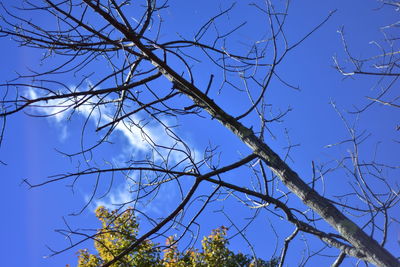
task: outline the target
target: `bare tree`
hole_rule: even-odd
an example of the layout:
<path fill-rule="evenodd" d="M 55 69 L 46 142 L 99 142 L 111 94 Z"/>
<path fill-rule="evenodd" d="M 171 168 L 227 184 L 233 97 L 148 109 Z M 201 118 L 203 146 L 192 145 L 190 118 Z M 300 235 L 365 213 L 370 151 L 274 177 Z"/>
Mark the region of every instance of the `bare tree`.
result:
<path fill-rule="evenodd" d="M 284 240 L 279 264 L 284 265 L 290 243 L 303 232 L 322 241 L 323 249 L 335 247 L 338 257 L 332 266 L 338 266 L 347 255 L 379 266 L 399 266 L 398 259 L 385 249 L 389 224 L 392 219 L 391 208 L 399 202 L 398 188 L 385 180 L 385 169 L 391 167 L 361 160 L 358 149 L 365 138 L 347 125 L 353 152 L 337 162 L 334 168 L 312 164 L 313 178 L 301 177 L 287 164 L 293 145 L 289 142 L 286 152 L 280 156 L 268 144 L 276 123 L 280 122 L 289 111 L 272 112 L 266 98 L 266 93 L 273 82 L 277 81 L 296 89 L 282 78 L 278 71 L 287 55 L 328 21 L 333 12 L 296 42 L 289 42 L 285 33 L 289 3 L 258 1 L 251 4 L 254 13 L 266 18 L 267 31 L 261 39 L 237 46 L 235 34 L 246 26 L 246 21 L 235 24 L 229 21 L 229 14 L 236 8 L 234 4 L 218 11 L 189 38 L 182 34 L 171 40 L 171 35 L 164 36 L 164 32 L 173 30 L 163 19 L 168 13 L 169 7 L 166 1 L 71 0 L 57 1 L 46 0 L 41 3 L 25 1 L 20 9 L 14 10 L 2 5 L 2 22 L 0 31 L 3 36 L 10 37 L 22 46 L 43 50 L 43 61 L 50 68 L 43 72 L 33 71 L 1 85 L 5 89 L 1 103 L 2 133 L 7 119 L 21 110 L 36 116 L 67 116 L 72 119 L 75 113 L 85 114 L 86 120 L 82 127 L 82 138 L 91 130 L 87 122 L 94 118 L 100 139 L 89 145 L 82 140 L 81 150 L 74 154 L 64 154 L 72 158 L 83 157 L 76 171 L 53 176 L 39 184 L 26 183 L 33 188 L 70 178 L 73 183 L 84 176 L 94 177 L 95 187 L 85 209 L 99 194 L 98 189 L 105 176 L 111 188 L 114 176 L 121 176 L 130 181 L 129 193 L 133 198 L 120 206 L 130 205 L 153 225 L 150 230 L 104 266 L 109 266 L 120 259 L 144 240 L 162 235 L 178 227 L 183 228 L 182 236 L 196 227 L 197 219 L 212 202 L 234 198 L 247 208 L 255 209 L 254 218 L 262 212 L 284 219 L 294 226 L 294 231 Z M 237 161 L 222 165 L 218 148 L 210 145 L 201 153 L 187 142 L 177 126 L 188 119 L 194 124 L 206 123 L 211 126 L 219 122 L 249 148 L 249 152 Z M 144 140 L 142 158 L 131 158 L 120 164 L 105 162 L 101 164 L 94 161 L 96 150 L 110 141 L 114 131 L 129 131 L 135 143 Z M 161 219 L 151 218 L 140 208 L 158 197 L 171 183 L 180 193 L 180 199 L 170 214 Z M 345 175 L 351 179 L 351 194 L 341 195 L 317 189 L 327 175 Z M 61 233 L 82 239 L 73 239 L 67 249 L 73 248 L 85 240 L 95 238 L 95 235 L 69 228 Z M 234 94 L 247 96 L 248 102 L 228 113 L 230 108 L 218 103 Z M 53 26 L 26 18 L 22 12 L 37 12 L 42 16 L 56 21 Z M 379 182 L 387 189 L 378 193 L 371 184 Z M 157 138 L 150 129 L 162 130 L 163 138 Z M 77 83 L 73 88 L 67 83 L 73 78 Z M 245 228 L 238 228 L 237 232 L 245 237 Z M 336 231 L 331 233 L 323 223 L 330 225 Z M 108 71 L 93 71 L 106 66 Z M 231 211 L 223 210 L 228 219 Z M 218 70 L 221 75 L 215 75 L 211 70 Z M 201 189 L 204 184 L 208 184 L 208 190 Z M 233 228 L 238 226 L 231 220 Z M 228 175 L 237 177 L 229 180 Z"/>

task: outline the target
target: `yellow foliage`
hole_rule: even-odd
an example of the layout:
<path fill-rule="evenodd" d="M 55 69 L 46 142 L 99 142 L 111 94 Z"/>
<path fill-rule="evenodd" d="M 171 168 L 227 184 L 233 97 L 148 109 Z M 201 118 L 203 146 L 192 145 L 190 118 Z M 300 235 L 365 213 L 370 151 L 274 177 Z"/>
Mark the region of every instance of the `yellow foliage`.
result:
<path fill-rule="evenodd" d="M 223 226 L 212 231 L 212 233 L 202 239 L 202 251 L 192 249 L 182 252 L 178 251 L 178 243 L 173 236 L 166 238 L 166 248 L 161 252 L 159 245 L 149 240 L 144 241 L 118 262 L 112 265 L 112 267 L 128 266 L 145 267 L 151 266 L 158 267 L 220 267 L 251 266 L 254 261 L 251 257 L 240 253 L 235 254 L 227 248 L 229 243 L 226 237 L 228 228 Z M 117 211 L 110 211 L 103 207 L 96 208 L 96 215 L 101 223 L 101 227 L 94 238 L 97 254 L 90 254 L 87 249 L 79 250 L 78 255 L 78 267 L 97 267 L 113 259 L 136 241 L 139 229 L 139 225 L 132 209 L 128 209 L 120 215 Z M 272 267 L 277 266 L 276 260 L 266 262 L 257 258 L 257 265 L 263 267 Z"/>

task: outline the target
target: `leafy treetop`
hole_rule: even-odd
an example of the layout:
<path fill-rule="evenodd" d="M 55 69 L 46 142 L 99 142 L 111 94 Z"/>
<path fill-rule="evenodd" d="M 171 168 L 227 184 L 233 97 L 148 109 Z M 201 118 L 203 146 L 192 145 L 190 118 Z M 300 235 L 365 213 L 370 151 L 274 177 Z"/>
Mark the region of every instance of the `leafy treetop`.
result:
<path fill-rule="evenodd" d="M 212 231 L 210 235 L 203 238 L 201 242 L 202 246 L 201 250 L 195 249 L 190 249 L 186 251 L 179 251 L 178 246 L 178 242 L 171 236 L 166 239 L 166 248 L 162 251 L 159 245 L 149 240 L 142 242 L 133 250 L 119 261 L 111 266 L 113 267 L 132 266 L 151 266 L 178 267 L 193 266 L 204 267 L 208 266 L 223 267 L 251 266 L 268 267 L 273 267 L 278 266 L 277 258 L 270 261 L 265 261 L 259 258 L 255 259 L 251 256 L 240 253 L 235 253 L 228 249 L 229 242 L 226 237 L 228 228 L 223 226 Z M 86 249 L 79 250 L 78 255 L 78 267 L 97 267 L 111 260 L 130 245 L 137 240 L 139 225 L 135 216 L 133 209 L 128 209 L 121 214 L 116 211 L 111 211 L 103 207 L 99 207 L 96 211 L 96 216 L 101 222 L 102 226 L 98 231 L 94 239 L 94 244 L 98 254 L 92 254 Z"/>

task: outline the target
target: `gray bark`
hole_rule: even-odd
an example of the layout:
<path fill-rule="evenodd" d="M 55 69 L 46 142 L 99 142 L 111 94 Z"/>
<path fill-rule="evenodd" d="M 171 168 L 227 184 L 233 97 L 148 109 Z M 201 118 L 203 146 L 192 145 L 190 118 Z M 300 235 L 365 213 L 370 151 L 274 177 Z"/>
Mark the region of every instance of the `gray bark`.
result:
<path fill-rule="evenodd" d="M 193 100 L 200 107 L 201 107 L 220 122 L 242 140 L 255 154 L 259 156 L 280 179 L 287 188 L 301 199 L 304 204 L 311 208 L 343 236 L 347 241 L 364 254 L 369 262 L 378 266 L 396 267 L 400 265 L 399 261 L 395 257 L 368 235 L 352 221 L 349 219 L 325 198 L 305 183 L 268 145 L 255 135 L 251 129 L 246 127 L 233 117 L 220 108 L 216 103 L 195 86 L 189 82 L 176 72 L 141 43 L 140 38 L 136 33 L 130 31 L 123 25 L 114 20 L 110 15 L 88 0 L 83 0 L 101 15 L 111 24 L 125 35 L 143 54 L 169 80 L 173 83 L 175 88 L 183 93 Z"/>

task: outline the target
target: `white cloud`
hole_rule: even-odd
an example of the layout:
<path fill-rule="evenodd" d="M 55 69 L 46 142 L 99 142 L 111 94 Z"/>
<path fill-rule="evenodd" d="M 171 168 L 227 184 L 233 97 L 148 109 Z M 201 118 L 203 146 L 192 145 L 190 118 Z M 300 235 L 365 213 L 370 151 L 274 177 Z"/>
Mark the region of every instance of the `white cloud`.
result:
<path fill-rule="evenodd" d="M 113 210 L 117 208 L 119 204 L 120 205 L 124 203 L 128 203 L 132 201 L 133 199 L 133 194 L 130 189 L 130 184 L 129 182 L 125 182 L 111 192 L 103 199 L 98 200 L 94 201 L 93 205 L 91 205 L 92 207 L 93 212 L 97 207 L 102 206 L 106 207 L 108 209 Z M 90 197 L 86 196 L 85 197 L 86 201 L 88 201 Z"/>
<path fill-rule="evenodd" d="M 57 128 L 59 129 L 60 133 L 58 137 L 61 142 L 64 142 L 68 137 L 68 133 L 67 126 L 64 122 L 67 114 L 68 113 L 64 112 L 69 103 L 65 103 L 61 100 L 50 100 L 45 103 L 39 103 L 40 106 L 36 106 L 35 110 L 41 115 L 48 116 L 50 122 L 55 122 Z M 39 97 L 35 89 L 30 87 L 26 92 L 25 96 L 29 99 L 35 99 Z"/>
<path fill-rule="evenodd" d="M 45 103 L 39 104 L 42 108 L 42 106 L 47 107 L 40 110 L 40 113 L 47 116 L 52 116 L 52 117 L 56 122 L 60 122 L 66 114 L 62 112 L 65 108 L 62 107 L 62 104 L 60 100 L 49 100 Z M 39 96 L 34 88 L 30 87 L 27 91 L 25 96 L 29 99 L 35 99 L 39 97 Z"/>
<path fill-rule="evenodd" d="M 167 183 L 160 187 L 160 190 L 156 193 L 157 195 L 150 197 L 152 201 L 148 202 L 142 202 L 136 203 L 134 202 L 137 196 L 137 192 L 135 190 L 137 187 L 134 182 L 138 180 L 135 174 L 132 174 L 125 182 L 120 184 L 116 187 L 108 194 L 101 199 L 97 199 L 92 202 L 89 207 L 92 212 L 94 212 L 98 206 L 103 206 L 108 209 L 113 210 L 118 208 L 126 204 L 126 207 L 131 207 L 135 205 L 136 209 L 140 210 L 141 213 L 150 213 L 156 216 L 163 216 L 167 213 L 171 212 L 171 210 L 175 206 L 170 204 L 175 202 L 177 195 L 176 188 L 173 184 Z M 84 198 L 86 202 L 89 201 L 90 197 L 89 195 L 85 195 Z"/>
<path fill-rule="evenodd" d="M 179 162 L 185 157 L 182 153 L 169 151 L 168 148 L 176 145 L 176 141 L 165 132 L 165 128 L 160 123 L 150 122 L 143 126 L 134 125 L 130 122 L 140 123 L 143 119 L 140 114 L 136 114 L 129 117 L 129 121 L 120 122 L 114 129 L 113 136 L 118 138 L 122 138 L 128 145 L 116 155 L 110 155 L 110 159 L 114 162 L 114 166 L 122 166 L 128 159 L 142 156 L 146 154 L 152 155 L 155 161 L 159 161 L 164 157 L 168 156 L 171 164 Z M 76 98 L 72 99 L 52 100 L 40 103 L 33 108 L 33 112 L 47 116 L 50 123 L 55 122 L 55 126 L 60 130 L 60 140 L 64 140 L 69 136 L 67 120 L 72 112 L 70 108 L 74 108 L 74 112 L 85 118 L 90 117 L 90 121 L 96 126 L 106 124 L 112 121 L 113 115 L 116 107 L 114 103 L 94 107 L 89 103 L 83 104 L 76 108 L 76 104 L 83 98 Z M 117 185 L 113 189 L 107 196 L 100 200 L 95 200 L 93 209 L 101 205 L 111 209 L 116 208 L 116 205 L 128 202 L 133 200 L 133 196 L 131 192 L 132 183 L 129 178 L 124 183 Z M 35 88 L 30 88 L 27 92 L 26 97 L 32 99 L 40 97 Z M 164 185 L 163 188 L 171 188 L 164 193 L 169 196 L 163 200 L 165 206 L 165 199 L 171 200 L 173 190 L 170 185 Z M 159 149 L 159 154 L 153 153 L 152 142 L 167 148 Z M 148 206 L 147 209 L 152 209 L 155 213 L 159 209 L 155 206 L 152 207 Z M 184 151 L 183 144 L 176 146 Z M 166 120 L 161 122 L 166 125 L 171 124 Z M 89 199 L 87 194 L 84 199 Z M 70 110 L 66 110 L 69 106 Z"/>
<path fill-rule="evenodd" d="M 74 112 L 86 118 L 90 116 L 90 120 L 95 124 L 103 125 L 112 121 L 113 116 L 115 109 L 114 103 L 93 107 L 92 103 L 86 103 L 75 108 L 76 104 L 80 102 L 83 98 L 82 97 L 73 99 L 60 99 L 50 100 L 41 102 L 34 106 L 33 111 L 41 115 L 47 116 L 50 122 L 55 122 L 57 127 L 61 129 L 60 134 L 63 139 L 68 136 L 68 131 L 67 126 L 65 123 L 71 112 L 71 108 L 74 108 Z M 151 147 L 150 143 L 154 142 L 163 146 L 168 147 L 173 146 L 175 141 L 165 133 L 164 127 L 158 124 L 152 123 L 148 123 L 144 126 L 134 125 L 126 120 L 125 123 L 119 122 L 114 130 L 114 134 L 121 134 L 127 141 L 132 149 L 143 151 L 150 151 Z M 30 99 L 34 99 L 40 97 L 35 88 L 29 88 L 26 95 Z M 129 117 L 129 121 L 139 122 L 143 119 L 139 115 L 135 114 Z M 168 125 L 167 120 L 162 122 Z"/>

